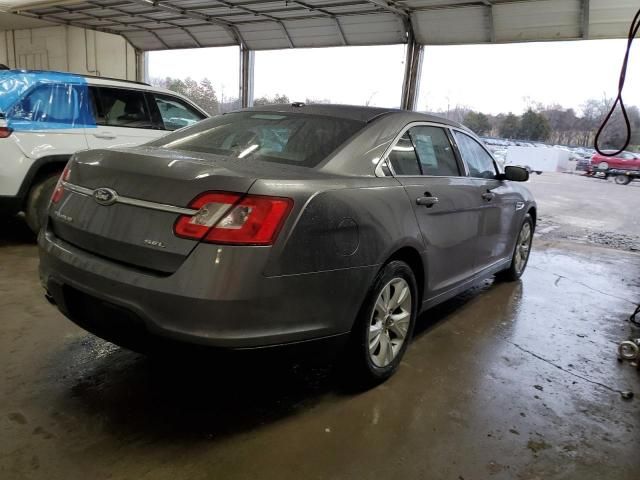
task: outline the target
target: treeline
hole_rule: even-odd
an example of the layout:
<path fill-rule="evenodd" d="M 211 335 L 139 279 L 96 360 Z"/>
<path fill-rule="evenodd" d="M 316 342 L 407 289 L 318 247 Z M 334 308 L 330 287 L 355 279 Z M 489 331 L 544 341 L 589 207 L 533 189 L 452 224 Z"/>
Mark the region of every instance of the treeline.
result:
<path fill-rule="evenodd" d="M 610 99 L 605 98 L 601 100 L 593 99 L 587 100 L 581 107 L 579 112 L 571 108 L 564 108 L 559 105 L 544 106 L 535 103 L 520 116 L 512 113 L 493 115 L 475 111 L 467 107 L 457 107 L 448 111 L 438 111 L 433 113 L 464 124 L 480 135 L 574 146 L 593 146 L 597 130 L 614 102 Z M 626 132 L 624 119 L 620 111 L 616 111 L 609 122 L 600 139 L 600 147 L 605 148 L 620 148 L 624 143 Z M 632 130 L 631 145 L 640 145 L 640 111 L 636 106 L 626 108 Z"/>
<path fill-rule="evenodd" d="M 593 146 L 595 135 L 600 124 L 613 104 L 611 99 L 588 99 L 578 111 L 558 105 L 543 106 L 539 103 L 532 102 L 530 108 L 520 116 L 510 112 L 492 115 L 476 111 L 462 105 L 446 111 L 429 112 L 464 124 L 480 135 L 575 146 Z M 232 111 L 240 108 L 240 100 L 234 96 L 225 98 L 222 93 L 219 97 L 209 78 L 197 81 L 190 78 L 182 79 L 168 77 L 152 80 L 152 84 L 180 93 L 196 103 L 211 115 Z M 623 115 L 618 111 L 612 117 L 601 138 L 601 148 L 618 148 L 623 145 L 626 133 Z M 640 145 L 640 110 L 632 105 L 627 111 L 632 129 L 631 145 Z M 254 105 L 279 104 L 287 104 L 301 99 L 290 99 L 285 93 L 259 97 L 254 100 Z M 308 104 L 319 103 L 332 103 L 327 99 L 307 99 L 301 100 Z"/>
<path fill-rule="evenodd" d="M 239 98 L 234 96 L 226 97 L 221 93 L 220 99 L 212 83 L 209 79 L 204 79 L 197 81 L 189 77 L 183 79 L 167 77 L 163 79 L 151 79 L 152 85 L 171 90 L 188 98 L 198 105 L 211 115 L 215 115 L 239 109 L 241 105 Z M 273 96 L 263 96 L 254 99 L 254 105 L 285 104 L 289 104 L 299 99 L 290 100 L 288 96 L 283 94 L 276 94 Z M 303 100 L 306 104 L 322 103 L 332 103 L 327 99 L 315 99 L 307 98 Z"/>

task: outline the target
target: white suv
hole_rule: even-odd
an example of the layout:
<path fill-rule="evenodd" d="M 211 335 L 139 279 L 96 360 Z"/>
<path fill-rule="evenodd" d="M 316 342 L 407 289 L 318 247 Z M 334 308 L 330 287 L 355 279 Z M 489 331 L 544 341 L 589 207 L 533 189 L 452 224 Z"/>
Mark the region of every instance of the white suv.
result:
<path fill-rule="evenodd" d="M 13 214 L 24 210 L 29 227 L 37 232 L 57 180 L 67 161 L 74 152 L 87 149 L 133 146 L 153 140 L 171 131 L 196 122 L 208 116 L 204 110 L 178 94 L 142 83 L 78 75 L 58 72 L 6 70 L 0 72 L 0 214 Z"/>

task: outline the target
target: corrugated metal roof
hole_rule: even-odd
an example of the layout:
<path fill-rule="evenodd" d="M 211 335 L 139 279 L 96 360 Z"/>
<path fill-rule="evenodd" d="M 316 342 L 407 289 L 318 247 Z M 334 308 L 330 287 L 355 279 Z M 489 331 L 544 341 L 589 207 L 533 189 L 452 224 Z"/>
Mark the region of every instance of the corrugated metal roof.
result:
<path fill-rule="evenodd" d="M 637 0 L 277 0 L 82 0 L 70 2 L 23 3 L 13 11 L 23 16 L 119 34 L 128 39 L 133 46 L 141 50 L 153 50 L 221 46 L 243 44 L 252 50 L 349 45 L 372 45 L 406 43 L 409 28 L 413 29 L 417 42 L 424 44 L 449 44 L 534 41 L 625 37 L 633 14 L 640 4 Z"/>

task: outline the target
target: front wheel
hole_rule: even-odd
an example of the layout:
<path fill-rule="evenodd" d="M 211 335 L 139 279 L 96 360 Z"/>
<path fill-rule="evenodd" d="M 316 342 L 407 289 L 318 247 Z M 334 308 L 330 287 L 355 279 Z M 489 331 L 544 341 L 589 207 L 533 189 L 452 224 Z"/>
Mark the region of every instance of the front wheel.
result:
<path fill-rule="evenodd" d="M 346 359 L 350 380 L 362 387 L 369 387 L 385 381 L 395 373 L 408 346 L 413 330 L 418 308 L 418 292 L 414 273 L 408 265 L 401 261 L 391 261 L 383 267 L 369 291 L 352 331 Z"/>
<path fill-rule="evenodd" d="M 609 168 L 609 166 L 607 162 L 600 162 L 597 166 L 598 169 L 601 170 L 608 170 Z"/>
<path fill-rule="evenodd" d="M 505 270 L 498 274 L 499 278 L 503 280 L 510 281 L 518 280 L 522 275 L 527 265 L 531 249 L 534 229 L 534 225 L 533 220 L 530 214 L 526 214 L 519 232 L 516 243 L 510 266 Z"/>

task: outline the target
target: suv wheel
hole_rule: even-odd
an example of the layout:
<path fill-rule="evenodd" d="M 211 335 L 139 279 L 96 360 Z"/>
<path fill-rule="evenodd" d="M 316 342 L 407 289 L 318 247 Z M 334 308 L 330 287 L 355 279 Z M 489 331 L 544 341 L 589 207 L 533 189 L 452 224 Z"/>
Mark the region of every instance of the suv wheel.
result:
<path fill-rule="evenodd" d="M 357 386 L 366 388 L 385 381 L 395 373 L 407 348 L 412 335 L 418 308 L 418 298 L 417 284 L 412 269 L 403 261 L 391 261 L 381 269 L 368 294 L 352 331 L 347 360 L 347 368 L 350 374 L 350 378 Z"/>
<path fill-rule="evenodd" d="M 42 179 L 38 182 L 34 184 L 28 194 L 25 211 L 26 223 L 33 232 L 37 234 L 42 226 L 46 217 L 48 206 L 59 177 L 61 172 L 57 172 Z"/>

